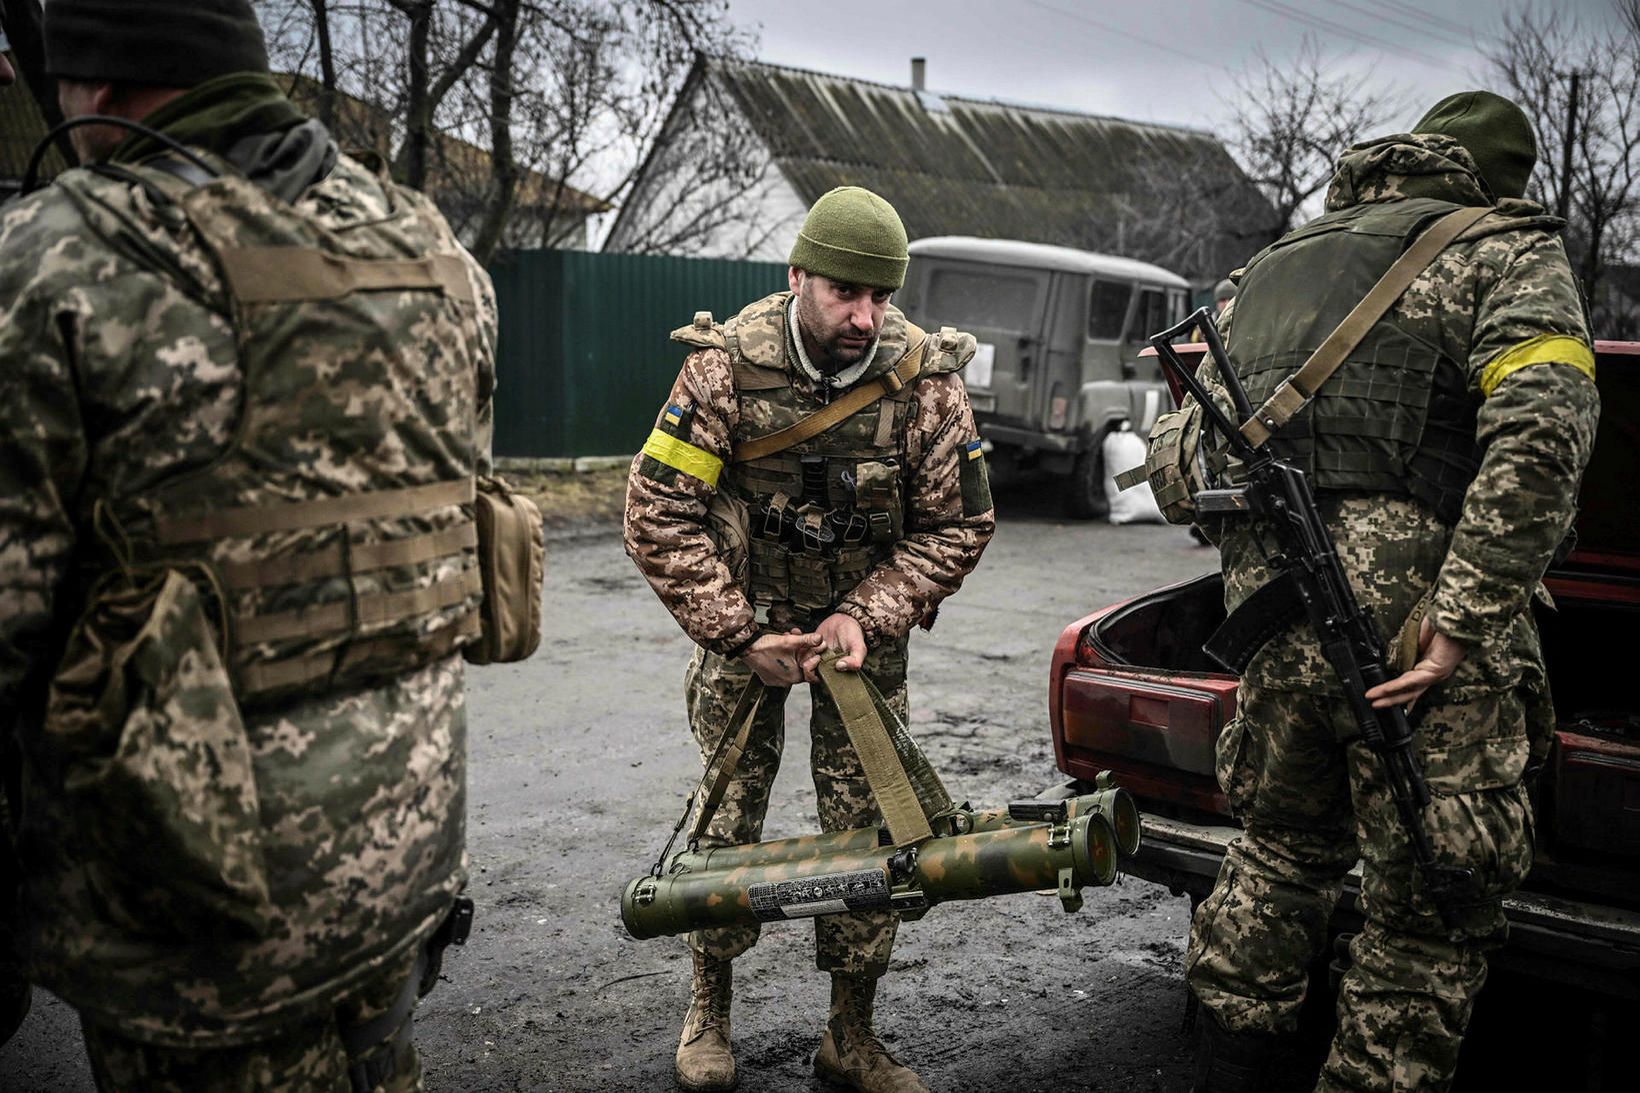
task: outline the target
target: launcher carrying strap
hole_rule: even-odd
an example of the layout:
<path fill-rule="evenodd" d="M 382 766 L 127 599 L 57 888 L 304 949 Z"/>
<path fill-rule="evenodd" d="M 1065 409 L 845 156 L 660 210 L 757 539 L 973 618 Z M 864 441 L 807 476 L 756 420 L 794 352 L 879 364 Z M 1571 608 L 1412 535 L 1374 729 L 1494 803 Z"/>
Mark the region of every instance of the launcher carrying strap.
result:
<path fill-rule="evenodd" d="M 1242 426 L 1241 433 L 1254 448 L 1262 445 L 1307 403 L 1363 338 L 1438 255 L 1464 231 L 1495 210 L 1491 207 L 1466 207 L 1442 217 L 1416 239 L 1292 376 L 1282 382 Z"/>
<path fill-rule="evenodd" d="M 836 669 L 837 651 L 823 656 L 820 666 L 820 675 L 837 706 L 850 740 L 859 758 L 894 844 L 902 847 L 932 837 L 932 830 L 903 764 L 868 688 L 867 681 L 859 671 L 846 672 Z"/>
<path fill-rule="evenodd" d="M 895 846 L 907 846 L 932 836 L 933 831 L 901 756 L 873 699 L 868 679 L 859 671 L 841 672 L 834 666 L 842 652 L 830 651 L 821 658 L 820 675 L 836 705 Z M 703 775 L 651 873 L 660 876 L 676 839 L 693 810 L 696 816 L 686 843 L 692 848 L 698 846 L 725 794 L 743 754 L 767 688 L 755 674 L 742 691 L 728 725 L 706 765 Z"/>

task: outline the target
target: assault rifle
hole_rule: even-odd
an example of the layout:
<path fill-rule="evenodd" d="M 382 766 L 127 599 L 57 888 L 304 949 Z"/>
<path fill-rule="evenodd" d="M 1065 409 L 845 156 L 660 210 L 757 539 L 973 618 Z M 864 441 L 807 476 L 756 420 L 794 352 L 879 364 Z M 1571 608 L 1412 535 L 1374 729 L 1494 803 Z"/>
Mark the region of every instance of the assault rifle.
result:
<path fill-rule="evenodd" d="M 1473 870 L 1437 864 L 1422 816 L 1431 796 L 1412 748 L 1413 729 L 1402 706 L 1374 709 L 1364 694 L 1393 677 L 1385 666 L 1385 650 L 1371 616 L 1357 602 L 1303 471 L 1277 456 L 1267 439 L 1255 446 L 1228 417 L 1170 343 L 1195 329 L 1206 344 L 1239 418 L 1245 423 L 1256 416 L 1206 307 L 1176 325 L 1149 338 L 1164 364 L 1195 399 L 1243 466 L 1243 485 L 1202 490 L 1194 496 L 1198 515 L 1264 517 L 1274 530 L 1281 553 L 1270 562 L 1277 575 L 1248 597 L 1202 647 L 1214 660 L 1240 675 L 1259 648 L 1303 614 L 1310 620 L 1325 656 L 1341 683 L 1361 741 L 1378 756 L 1425 887 L 1448 931 L 1458 930 L 1463 897 L 1472 890 Z"/>

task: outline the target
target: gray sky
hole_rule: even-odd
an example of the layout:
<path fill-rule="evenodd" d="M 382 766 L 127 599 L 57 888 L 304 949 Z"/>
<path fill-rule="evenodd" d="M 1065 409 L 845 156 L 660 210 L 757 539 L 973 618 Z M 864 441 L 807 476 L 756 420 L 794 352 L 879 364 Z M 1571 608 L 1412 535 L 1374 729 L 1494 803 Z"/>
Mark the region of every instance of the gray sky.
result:
<path fill-rule="evenodd" d="M 1259 49 L 1279 64 L 1311 34 L 1329 61 L 1373 90 L 1400 89 L 1408 106 L 1390 129 L 1405 127 L 1447 93 L 1481 85 L 1486 65 L 1474 46 L 1498 29 L 1504 0 L 942 0 L 821 0 L 804 4 L 786 0 L 730 0 L 731 19 L 742 25 L 761 25 L 761 60 L 888 83 L 909 84 L 912 55 L 928 57 L 928 85 L 936 91 L 1038 104 L 1134 119 L 1216 128 L 1228 114 L 1220 96 L 1231 92 L 1234 75 L 1256 66 Z M 1596 24 L 1614 19 L 1609 0 L 1548 0 Z"/>

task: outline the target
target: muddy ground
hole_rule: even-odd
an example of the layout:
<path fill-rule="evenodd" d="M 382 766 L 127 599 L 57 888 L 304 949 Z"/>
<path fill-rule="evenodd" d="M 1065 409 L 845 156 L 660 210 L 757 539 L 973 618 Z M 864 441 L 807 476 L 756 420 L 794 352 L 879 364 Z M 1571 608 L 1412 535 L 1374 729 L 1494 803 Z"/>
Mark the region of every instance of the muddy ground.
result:
<path fill-rule="evenodd" d="M 686 998 L 689 959 L 679 940 L 631 941 L 619 926 L 618 892 L 652 861 L 700 768 L 684 719 L 680 680 L 691 648 L 607 531 L 552 544 L 547 589 L 549 635 L 528 663 L 471 671 L 470 893 L 479 906 L 473 938 L 446 958 L 444 983 L 421 1005 L 416 1026 L 429 1090 L 624 1090 L 671 1089 L 671 1059 Z M 1184 1090 L 1190 1082 L 1181 967 L 1189 903 L 1147 883 L 1131 880 L 1089 892 L 1082 912 L 1067 916 L 1055 899 L 1032 894 L 936 908 L 921 922 L 905 924 L 879 1001 L 879 1023 L 887 1043 L 941 1091 L 1119 1090 L 1128 1093 Z M 944 610 L 934 631 L 914 638 L 911 670 L 912 726 L 955 795 L 988 805 L 1028 796 L 1056 781 L 1045 715 L 1048 655 L 1063 625 L 1092 608 L 1217 565 L 1215 555 L 1177 528 L 1064 522 L 1048 489 L 1005 502 L 1003 523 L 980 568 Z M 763 942 L 736 964 L 735 1041 L 746 1093 L 823 1088 L 808 1069 L 825 1010 L 827 982 L 813 969 L 812 928 L 791 923 L 766 928 Z M 72 1012 L 38 991 L 35 1013 L 0 1055 L 0 1090 L 85 1090 L 91 1088 Z M 806 771 L 806 695 L 797 693 L 789 706 L 788 759 L 777 784 L 766 835 L 778 838 L 814 830 L 814 792 Z"/>

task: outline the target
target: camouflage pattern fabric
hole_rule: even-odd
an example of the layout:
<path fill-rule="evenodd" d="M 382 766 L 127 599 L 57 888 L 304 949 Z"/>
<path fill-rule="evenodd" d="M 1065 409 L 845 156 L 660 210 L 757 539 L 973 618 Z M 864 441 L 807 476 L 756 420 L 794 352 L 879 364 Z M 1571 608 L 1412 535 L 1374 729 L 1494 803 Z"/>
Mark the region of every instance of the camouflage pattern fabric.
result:
<path fill-rule="evenodd" d="M 1327 923 L 1347 872 L 1360 857 L 1366 927 L 1353 939 L 1339 1006 L 1340 1029 L 1323 1074 L 1323 1090 L 1443 1089 L 1455 1066 L 1458 1044 L 1486 972 L 1484 953 L 1506 937 L 1501 898 L 1524 879 L 1532 862 L 1529 805 L 1521 778 L 1528 755 L 1525 702 L 1519 693 L 1449 689 L 1421 710 L 1416 743 L 1434 800 L 1424 816 L 1439 862 L 1474 869 L 1477 885 L 1464 910 L 1463 940 L 1453 943 L 1417 882 L 1412 857 L 1376 757 L 1357 741 L 1345 747 L 1335 739 L 1352 721 L 1343 699 L 1243 683 L 1237 719 L 1220 734 L 1216 772 L 1246 833 L 1232 842 L 1214 892 L 1197 908 L 1186 965 L 1190 988 L 1229 1031 L 1285 1032 L 1295 1029 L 1310 966 L 1327 941 Z"/>
<path fill-rule="evenodd" d="M 859 622 L 870 645 L 902 636 L 954 591 L 976 564 L 995 527 L 994 509 L 963 506 L 962 471 L 966 445 L 978 438 L 965 388 L 958 374 L 939 371 L 915 382 L 903 435 L 886 438 L 884 454 L 897 454 L 909 472 L 904 507 L 904 535 L 835 607 Z M 625 547 L 674 618 L 698 645 L 721 654 L 737 651 L 759 633 L 750 599 L 735 579 L 708 530 L 706 512 L 718 488 L 686 473 L 655 477 L 642 473 L 645 456 L 638 456 L 629 477 L 625 519 Z M 743 410 L 730 353 L 709 347 L 689 354 L 666 404 L 695 408 L 689 443 L 728 463 Z M 778 322 L 749 324 L 756 333 L 740 341 L 741 354 L 786 369 L 798 397 L 810 412 L 824 406 L 824 394 L 787 357 L 784 325 Z M 861 383 L 897 364 L 897 354 L 881 351 Z M 741 316 L 783 306 L 787 293 L 750 305 Z M 892 306 L 884 325 L 883 340 L 903 319 Z"/>
<path fill-rule="evenodd" d="M 1246 830 L 1228 853 L 1214 893 L 1197 909 L 1188 961 L 1190 987 L 1222 1025 L 1233 1032 L 1290 1030 L 1343 876 L 1357 857 L 1364 859 L 1365 930 L 1355 939 L 1340 1004 L 1341 1025 L 1319 1088 L 1363 1090 L 1447 1088 L 1475 994 L 1485 979 L 1485 952 L 1503 939 L 1502 897 L 1526 876 L 1532 859 L 1531 821 L 1521 778 L 1530 757 L 1541 758 L 1553 721 L 1540 645 L 1528 605 L 1575 512 L 1576 485 L 1592 449 L 1599 397 L 1579 361 L 1590 359 L 1582 308 L 1555 224 L 1526 202 L 1505 202 L 1421 273 L 1390 313 L 1438 318 L 1442 353 L 1465 368 L 1483 459 L 1454 528 L 1414 499 L 1368 494 L 1322 494 L 1317 498 L 1355 594 L 1377 621 L 1386 645 L 1427 593 L 1429 618 L 1442 633 L 1466 643 L 1469 655 L 1455 674 L 1420 700 L 1416 744 L 1435 798 L 1424 814 L 1438 858 L 1474 867 L 1479 884 L 1460 940 L 1450 941 L 1421 893 L 1394 811 L 1370 753 L 1335 741 L 1346 722 L 1337 682 L 1304 622 L 1266 644 L 1242 675 L 1238 719 L 1220 738 L 1218 776 Z M 1429 197 L 1471 205 L 1492 203 L 1467 153 L 1447 136 L 1403 135 L 1358 145 L 1343 156 L 1328 197 L 1329 212 L 1358 203 Z M 1269 578 L 1269 543 L 1256 524 L 1213 520 L 1206 530 L 1220 546 L 1228 609 L 1233 609 Z M 1500 375 L 1494 363 L 1545 335 L 1567 347 L 1565 362 L 1552 358 Z M 1235 302 L 1217 320 L 1235 360 Z M 1201 377 L 1217 381 L 1211 362 Z"/>
<path fill-rule="evenodd" d="M 758 843 L 784 744 L 784 708 L 789 688 L 769 688 L 758 712 L 741 761 L 702 841 L 702 848 Z M 831 832 L 878 826 L 882 818 L 836 706 L 824 687 L 812 687 L 811 764 L 822 831 Z M 899 916 L 887 911 L 816 917 L 816 964 L 822 971 L 879 977 L 887 968 Z M 691 725 L 705 763 L 725 732 L 731 731 L 730 716 L 752 673 L 740 663 L 699 648 L 686 671 L 685 686 Z M 864 668 L 891 709 L 903 719 L 907 716 L 906 642 L 903 638 L 870 650 Z M 718 959 L 734 959 L 757 942 L 759 924 L 692 932 L 687 939 L 691 949 Z"/>
<path fill-rule="evenodd" d="M 117 1031 L 87 1022 L 81 1024 L 97 1089 L 112 1093 L 139 1089 L 147 1093 L 198 1093 L 205 1090 L 232 1090 L 238 1093 L 356 1093 L 349 1076 L 350 1061 L 343 1039 L 343 1029 L 365 1024 L 388 1013 L 401 996 L 415 968 L 415 960 L 400 960 L 361 987 L 350 1000 L 331 1012 L 293 1026 L 276 1038 L 230 1047 L 190 1050 L 156 1047 L 120 1035 Z M 374 1088 L 382 1093 L 412 1093 L 422 1088 L 420 1060 L 409 1037 L 390 1035 L 363 1058 L 374 1061 L 377 1052 L 395 1053 L 392 1077 Z"/>
<path fill-rule="evenodd" d="M 904 487 L 902 532 L 879 561 L 830 608 L 859 622 L 870 650 L 865 668 L 902 717 L 906 716 L 905 682 L 907 633 L 961 585 L 995 530 L 993 507 L 964 502 L 963 464 L 977 435 L 967 395 L 954 361 L 912 383 L 903 425 L 882 439 L 881 454 L 898 459 Z M 692 727 L 706 755 L 724 730 L 748 670 L 728 659 L 761 633 L 742 573 L 735 573 L 707 514 L 720 488 L 694 475 L 658 468 L 640 454 L 629 476 L 624 529 L 625 547 L 672 616 L 699 647 L 685 683 Z M 687 443 L 730 465 L 745 408 L 737 386 L 737 362 L 783 373 L 795 404 L 813 413 L 829 396 L 792 360 L 784 313 L 790 293 L 778 293 L 749 305 L 726 325 L 737 336 L 737 355 L 710 343 L 688 355 L 666 404 L 694 410 Z M 812 763 L 822 824 L 828 832 L 877 823 L 877 810 L 834 706 L 822 688 L 814 688 Z M 783 692 L 770 691 L 739 770 L 708 834 L 726 845 L 758 840 L 783 742 Z M 878 975 L 886 968 L 896 921 L 889 915 L 859 915 L 817 922 L 817 961 L 823 969 Z M 907 344 L 903 314 L 889 307 L 874 360 L 858 382 L 868 381 L 897 364 Z M 756 941 L 755 927 L 691 939 L 691 944 L 712 956 L 734 956 Z"/>
<path fill-rule="evenodd" d="M 448 654 L 400 677 L 333 693 L 319 687 L 281 704 L 235 711 L 210 663 L 207 621 L 178 600 L 134 624 L 157 641 L 126 644 L 139 670 L 150 652 L 176 654 L 171 676 L 111 671 L 84 693 L 88 709 L 139 710 L 146 751 L 135 755 L 105 734 L 91 754 L 43 725 L 48 678 L 98 571 L 82 568 L 109 537 L 105 510 L 214 463 L 234 439 L 247 386 L 219 274 L 186 220 L 133 185 L 76 170 L 67 181 L 0 209 L 0 711 L 19 714 L 26 805 L 21 834 L 28 957 L 33 978 L 74 1005 L 96 1026 L 148 1044 L 194 1050 L 266 1040 L 351 998 L 431 935 L 464 882 L 465 706 L 460 656 Z M 160 812 L 179 799 L 211 805 L 209 814 L 175 806 L 192 825 L 191 887 L 150 887 L 146 902 L 138 870 L 186 863 L 117 856 L 103 837 L 118 831 L 86 810 L 130 799 L 99 794 L 96 771 L 140 790 L 145 769 Z M 392 225 L 408 254 L 429 237 L 451 238 L 432 207 L 344 156 L 294 204 L 298 212 L 333 232 L 364 224 Z M 495 321 L 493 293 L 482 269 L 454 246 L 478 306 L 466 418 L 444 421 L 451 450 L 475 451 L 478 471 L 487 471 Z M 302 358 L 318 379 L 346 363 L 315 352 Z M 235 760 L 220 784 L 201 778 L 218 756 Z"/>

